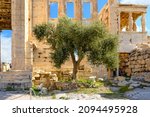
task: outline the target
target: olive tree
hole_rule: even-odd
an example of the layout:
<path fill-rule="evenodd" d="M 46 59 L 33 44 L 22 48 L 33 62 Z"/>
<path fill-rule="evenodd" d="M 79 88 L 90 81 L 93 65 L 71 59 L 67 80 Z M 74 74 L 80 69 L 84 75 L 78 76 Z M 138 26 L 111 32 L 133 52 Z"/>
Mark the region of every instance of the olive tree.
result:
<path fill-rule="evenodd" d="M 73 21 L 70 19 L 65 17 L 59 19 L 57 24 L 50 23 L 40 24 L 35 26 L 33 30 L 35 37 L 40 41 L 45 39 L 50 46 L 53 50 L 50 54 L 50 58 L 51 58 L 55 65 L 55 67 L 60 68 L 62 64 L 64 64 L 71 56 L 71 58 L 73 65 L 73 70 L 72 79 L 76 79 L 78 68 L 80 64 L 84 57 L 87 57 L 88 60 L 91 64 L 96 65 L 104 64 L 108 68 L 115 68 L 117 65 L 117 46 L 118 40 L 117 36 L 111 34 L 107 31 L 105 27 L 100 21 L 96 21 L 88 24 L 84 24 L 81 22 L 77 21 Z"/>

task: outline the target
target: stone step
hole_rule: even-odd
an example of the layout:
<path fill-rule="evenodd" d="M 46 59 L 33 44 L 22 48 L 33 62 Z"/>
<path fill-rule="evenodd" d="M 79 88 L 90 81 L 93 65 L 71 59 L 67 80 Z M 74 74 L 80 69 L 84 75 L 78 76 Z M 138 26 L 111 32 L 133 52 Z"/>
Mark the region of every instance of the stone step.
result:
<path fill-rule="evenodd" d="M 10 80 L 13 79 L 17 80 L 18 78 L 18 80 L 23 79 L 31 79 L 32 77 L 32 73 L 30 72 L 16 72 L 10 71 L 12 72 L 0 72 L 0 79 L 6 79 Z"/>
<path fill-rule="evenodd" d="M 0 89 L 7 89 L 8 87 L 17 90 L 17 89 L 21 89 L 30 88 L 32 83 L 31 81 L 32 79 L 32 72 L 28 71 L 12 71 L 8 72 L 0 72 Z"/>

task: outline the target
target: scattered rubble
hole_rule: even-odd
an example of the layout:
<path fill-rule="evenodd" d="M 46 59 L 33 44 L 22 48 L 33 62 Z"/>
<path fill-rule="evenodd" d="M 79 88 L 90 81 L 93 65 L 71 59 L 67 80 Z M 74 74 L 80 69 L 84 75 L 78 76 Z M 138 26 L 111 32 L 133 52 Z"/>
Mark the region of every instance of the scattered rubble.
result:
<path fill-rule="evenodd" d="M 148 82 L 145 80 L 141 80 L 132 78 L 130 79 L 126 79 L 126 77 L 118 76 L 120 77 L 113 78 L 115 79 L 111 81 L 114 87 L 123 87 L 128 86 L 129 89 L 132 89 L 146 87 L 150 87 L 150 82 Z M 112 91 L 115 89 L 111 88 Z"/>
<path fill-rule="evenodd" d="M 44 87 L 42 87 L 39 93 L 39 95 L 47 95 L 48 93 L 48 89 Z"/>
<path fill-rule="evenodd" d="M 48 90 L 55 84 L 53 83 L 58 81 L 58 78 L 56 74 L 52 74 L 51 72 L 45 72 L 40 70 L 38 71 L 33 73 L 33 76 L 32 81 L 34 86 L 47 88 L 47 90 Z M 41 85 L 43 86 L 40 86 Z"/>

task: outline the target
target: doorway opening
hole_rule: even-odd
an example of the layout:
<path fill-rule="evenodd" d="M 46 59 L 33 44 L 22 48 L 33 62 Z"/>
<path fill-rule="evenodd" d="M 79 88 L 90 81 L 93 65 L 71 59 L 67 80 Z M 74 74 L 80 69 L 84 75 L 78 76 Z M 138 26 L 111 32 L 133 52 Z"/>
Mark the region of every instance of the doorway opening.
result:
<path fill-rule="evenodd" d="M 0 33 L 0 68 L 1 72 L 6 72 L 11 70 L 11 65 L 12 67 L 11 63 L 12 57 L 11 58 L 12 48 L 12 31 L 10 30 L 1 30 Z"/>

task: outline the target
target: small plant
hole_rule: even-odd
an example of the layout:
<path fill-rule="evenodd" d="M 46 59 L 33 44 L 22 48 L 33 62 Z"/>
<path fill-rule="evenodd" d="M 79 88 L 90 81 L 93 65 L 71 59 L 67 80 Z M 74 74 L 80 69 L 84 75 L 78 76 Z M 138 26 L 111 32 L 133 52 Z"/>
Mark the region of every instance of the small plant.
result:
<path fill-rule="evenodd" d="M 8 86 L 8 88 L 7 86 L 5 90 L 8 91 L 16 91 L 16 89 L 12 87 Z"/>
<path fill-rule="evenodd" d="M 100 81 L 97 81 L 97 82 L 93 80 L 85 78 L 81 78 L 76 81 L 79 87 L 86 88 L 97 88 L 104 85 L 104 83 Z"/>
<path fill-rule="evenodd" d="M 124 93 L 128 91 L 130 91 L 129 86 L 124 86 L 120 88 L 119 91 L 120 93 Z"/>
<path fill-rule="evenodd" d="M 25 91 L 26 89 L 26 91 L 30 89 L 31 88 L 24 88 Z"/>
<path fill-rule="evenodd" d="M 62 79 L 61 77 L 59 81 L 61 82 L 65 82 L 69 83 L 72 82 L 71 78 L 66 78 L 62 77 Z"/>
<path fill-rule="evenodd" d="M 35 95 L 39 95 L 40 90 L 39 89 L 38 90 L 36 86 L 32 86 L 32 90 Z"/>
<path fill-rule="evenodd" d="M 105 85 L 108 86 L 112 86 L 112 81 L 111 83 L 108 79 L 106 82 L 105 80 Z"/>
<path fill-rule="evenodd" d="M 69 98 L 63 96 L 58 99 L 67 100 L 69 99 Z"/>
<path fill-rule="evenodd" d="M 104 83 L 100 81 L 94 83 L 95 88 L 96 88 L 100 87 L 104 85 Z"/>
<path fill-rule="evenodd" d="M 84 79 L 86 78 L 77 80 L 78 85 L 81 87 L 90 88 L 94 87 L 95 83 L 94 81 L 90 79 Z"/>
<path fill-rule="evenodd" d="M 51 95 L 52 99 L 56 99 L 56 97 L 55 93 L 51 93 Z"/>

